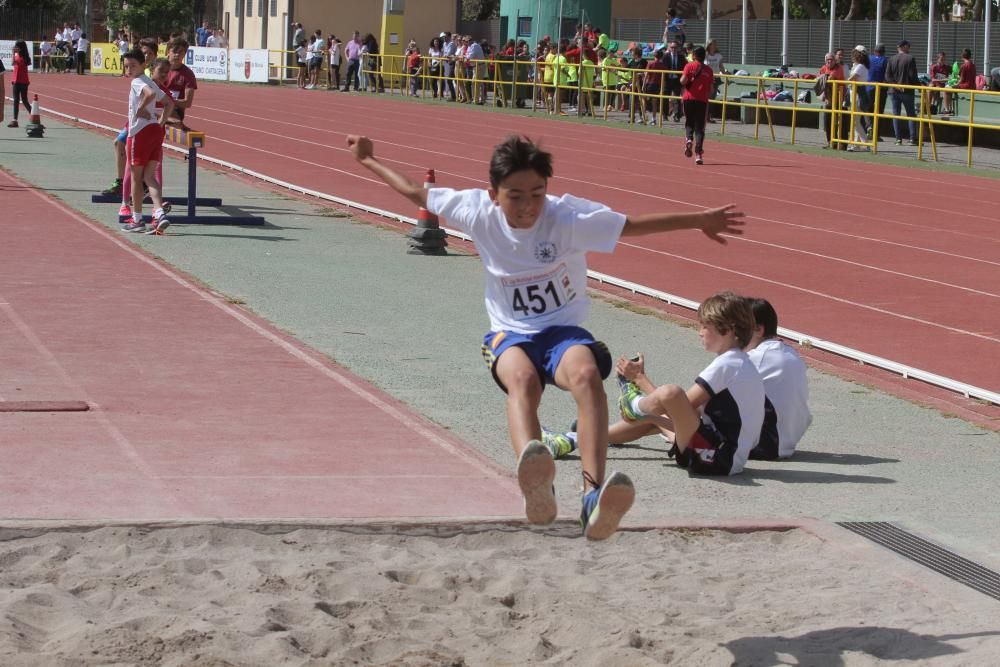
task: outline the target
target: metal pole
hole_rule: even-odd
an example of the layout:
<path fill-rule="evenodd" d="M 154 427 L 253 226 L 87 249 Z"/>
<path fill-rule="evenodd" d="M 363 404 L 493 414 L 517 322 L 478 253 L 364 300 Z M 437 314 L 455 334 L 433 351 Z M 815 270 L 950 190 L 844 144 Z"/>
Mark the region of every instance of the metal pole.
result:
<path fill-rule="evenodd" d="M 705 32 L 705 39 L 704 41 L 706 45 L 711 39 L 711 30 L 712 8 L 712 0 L 707 0 L 706 5 Z"/>
<path fill-rule="evenodd" d="M 985 5 L 984 41 L 983 58 L 983 72 L 989 80 L 990 75 L 990 33 L 992 0 L 986 0 Z"/>
<path fill-rule="evenodd" d="M 883 13 L 882 6 L 883 0 L 877 0 L 876 5 L 876 13 L 875 36 L 875 45 L 881 44 L 882 13 Z"/>
<path fill-rule="evenodd" d="M 928 0 L 928 15 L 927 38 L 927 43 L 926 66 L 925 71 L 929 71 L 934 59 L 933 57 L 934 45 L 933 47 L 934 26 L 935 0 Z M 987 0 L 988 2 L 992 0 Z"/>
<path fill-rule="evenodd" d="M 556 43 L 558 44 L 562 37 L 561 31 L 562 27 L 563 3 L 563 0 L 560 0 L 559 9 L 559 16 L 557 17 L 556 36 Z"/>
<path fill-rule="evenodd" d="M 741 64 L 745 65 L 747 62 L 747 51 L 748 9 L 748 0 L 742 0 L 741 37 Z"/>
<path fill-rule="evenodd" d="M 541 0 L 538 0 L 536 7 L 536 12 L 532 37 L 534 37 L 535 46 L 539 43 L 540 39 L 541 23 Z M 530 52 L 534 54 L 533 48 Z"/>
<path fill-rule="evenodd" d="M 783 3 L 782 28 L 782 39 L 781 62 L 782 66 L 788 66 L 788 41 L 789 19 L 789 0 L 784 0 Z"/>
<path fill-rule="evenodd" d="M 834 37 L 836 13 L 836 0 L 830 0 L 830 14 L 829 29 L 828 48 L 828 52 L 833 53 L 834 51 Z"/>

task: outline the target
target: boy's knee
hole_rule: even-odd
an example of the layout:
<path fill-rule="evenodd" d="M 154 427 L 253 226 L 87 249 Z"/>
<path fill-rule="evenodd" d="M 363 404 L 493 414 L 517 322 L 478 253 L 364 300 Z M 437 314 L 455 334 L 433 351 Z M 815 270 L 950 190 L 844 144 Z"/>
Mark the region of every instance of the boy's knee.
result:
<path fill-rule="evenodd" d="M 509 396 L 517 396 L 521 397 L 538 395 L 536 396 L 540 397 L 542 388 L 537 372 L 532 368 L 519 368 L 507 374 L 503 379 L 504 385 L 506 388 Z"/>
<path fill-rule="evenodd" d="M 568 380 L 571 392 L 579 392 L 586 391 L 603 393 L 603 381 L 601 373 L 596 364 L 590 363 L 588 364 L 582 364 L 570 372 Z"/>
<path fill-rule="evenodd" d="M 686 394 L 681 386 L 674 384 L 658 386 L 649 396 L 656 402 L 661 412 L 666 412 L 669 405 L 674 403 L 682 397 L 686 398 Z"/>

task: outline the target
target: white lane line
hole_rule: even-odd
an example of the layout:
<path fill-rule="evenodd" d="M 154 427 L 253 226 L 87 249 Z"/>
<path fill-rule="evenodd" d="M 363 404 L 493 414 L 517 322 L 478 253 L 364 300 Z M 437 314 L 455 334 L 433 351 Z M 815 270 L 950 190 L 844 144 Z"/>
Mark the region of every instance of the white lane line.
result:
<path fill-rule="evenodd" d="M 745 236 L 730 236 L 729 238 L 739 241 L 783 250 L 794 253 L 846 264 L 913 280 L 925 282 L 974 294 L 995 298 L 1000 298 L 1000 294 L 997 294 L 955 284 L 893 270 L 837 257 L 749 238 Z"/>
<path fill-rule="evenodd" d="M 720 266 L 685 256 L 649 248 L 626 242 L 619 241 L 619 245 L 633 248 L 642 251 L 658 254 L 732 274 L 775 285 L 814 296 L 893 317 L 941 329 L 953 333 L 962 334 L 992 342 L 1000 343 L 1000 339 L 930 321 L 862 303 L 777 280 Z"/>

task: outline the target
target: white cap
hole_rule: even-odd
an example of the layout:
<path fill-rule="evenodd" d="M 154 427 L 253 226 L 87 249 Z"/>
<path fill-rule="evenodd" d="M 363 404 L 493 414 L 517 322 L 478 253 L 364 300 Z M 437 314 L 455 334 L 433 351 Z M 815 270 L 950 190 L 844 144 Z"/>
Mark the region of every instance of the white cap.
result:
<path fill-rule="evenodd" d="M 441 38 L 447 37 L 445 32 L 441 32 L 439 36 Z"/>
<path fill-rule="evenodd" d="M 862 53 L 866 53 L 867 48 L 863 45 L 858 44 L 855 48 L 854 46 L 854 50 Z"/>

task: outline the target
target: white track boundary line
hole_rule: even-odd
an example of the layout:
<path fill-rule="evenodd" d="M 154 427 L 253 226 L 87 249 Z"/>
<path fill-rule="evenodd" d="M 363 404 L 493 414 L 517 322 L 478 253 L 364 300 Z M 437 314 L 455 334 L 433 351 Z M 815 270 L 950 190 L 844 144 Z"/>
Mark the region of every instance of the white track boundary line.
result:
<path fill-rule="evenodd" d="M 965 397 L 987 401 L 995 405 L 1000 405 L 1000 393 L 909 366 L 795 330 L 779 327 L 777 332 L 782 336 L 811 347 L 825 351 L 900 375 L 905 379 L 914 379 L 958 393 Z M 417 219 L 351 200 L 306 188 L 268 176 L 218 158 L 199 155 L 200 159 L 287 189 L 325 201 L 329 201 L 411 225 L 417 225 Z M 588 269 L 588 277 L 601 283 L 615 286 L 628 291 L 692 310 L 697 310 L 699 302 Z M 119 129 L 47 109 L 46 112 L 86 125 L 117 134 Z M 467 241 L 473 240 L 468 235 L 446 227 L 441 228 L 449 235 Z M 164 146 L 179 153 L 186 154 L 186 150 L 172 146 Z"/>

